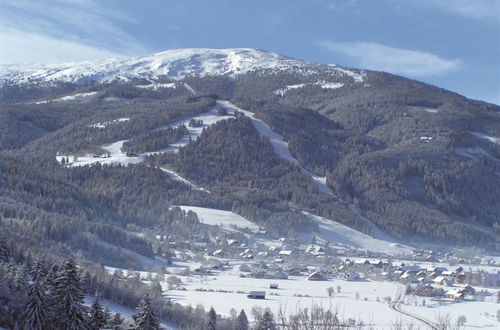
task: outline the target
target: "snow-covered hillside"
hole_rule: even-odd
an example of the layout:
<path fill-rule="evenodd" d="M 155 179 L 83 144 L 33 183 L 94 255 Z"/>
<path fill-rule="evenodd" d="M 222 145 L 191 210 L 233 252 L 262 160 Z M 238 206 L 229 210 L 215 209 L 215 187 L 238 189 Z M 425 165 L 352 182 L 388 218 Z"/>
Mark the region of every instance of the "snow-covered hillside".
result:
<path fill-rule="evenodd" d="M 125 59 L 114 59 L 99 61 L 72 63 L 65 63 L 53 65 L 29 65 L 25 66 L 11 65 L 0 65 L 0 82 L 8 82 L 14 84 L 65 82 L 80 84 L 87 84 L 91 82 L 104 83 L 114 81 L 127 81 L 131 79 L 144 79 L 152 81 L 165 81 L 181 79 L 186 76 L 195 75 L 206 76 L 229 75 L 233 76 L 260 69 L 283 70 L 292 70 L 306 74 L 326 70 L 330 71 L 340 77 L 351 77 L 354 82 L 362 81 L 363 73 L 357 72 L 336 66 L 315 64 L 295 59 L 271 52 L 248 48 L 222 49 L 194 49 L 183 49 L 169 50 L 151 55 Z"/>

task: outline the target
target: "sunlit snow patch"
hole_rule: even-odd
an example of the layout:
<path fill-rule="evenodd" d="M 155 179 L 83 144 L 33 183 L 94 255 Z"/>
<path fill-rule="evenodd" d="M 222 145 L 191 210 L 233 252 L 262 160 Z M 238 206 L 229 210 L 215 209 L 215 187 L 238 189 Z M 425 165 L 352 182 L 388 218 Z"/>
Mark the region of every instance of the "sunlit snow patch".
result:
<path fill-rule="evenodd" d="M 35 102 L 35 104 L 43 104 L 53 102 L 62 102 L 78 100 L 84 99 L 97 94 L 98 93 L 96 90 L 95 92 L 77 93 L 79 94 L 70 95 L 54 99 Z"/>

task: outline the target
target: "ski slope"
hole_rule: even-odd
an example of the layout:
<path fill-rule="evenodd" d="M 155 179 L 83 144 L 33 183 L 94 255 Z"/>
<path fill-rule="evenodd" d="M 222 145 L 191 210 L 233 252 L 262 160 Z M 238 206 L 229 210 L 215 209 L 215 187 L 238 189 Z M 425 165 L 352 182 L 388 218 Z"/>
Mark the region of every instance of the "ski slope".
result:
<path fill-rule="evenodd" d="M 303 173 L 311 177 L 320 192 L 331 195 L 333 195 L 332 191 L 326 184 L 326 177 L 322 177 L 315 175 L 300 165 L 296 158 L 289 152 L 288 144 L 281 135 L 275 132 L 265 123 L 261 120 L 254 117 L 254 113 L 240 108 L 228 101 L 217 100 L 217 104 L 222 107 L 233 113 L 236 111 L 243 113 L 252 120 L 252 123 L 261 136 L 269 138 L 271 145 L 278 156 L 286 160 L 299 167 Z"/>
<path fill-rule="evenodd" d="M 387 240 L 372 237 L 332 220 L 309 213 L 303 212 L 306 215 L 319 226 L 319 233 L 313 233 L 318 240 L 332 243 L 336 243 L 352 247 L 356 249 L 367 250 L 375 252 L 380 252 L 395 256 L 400 254 L 404 255 L 409 253 L 413 250 L 406 246 Z"/>

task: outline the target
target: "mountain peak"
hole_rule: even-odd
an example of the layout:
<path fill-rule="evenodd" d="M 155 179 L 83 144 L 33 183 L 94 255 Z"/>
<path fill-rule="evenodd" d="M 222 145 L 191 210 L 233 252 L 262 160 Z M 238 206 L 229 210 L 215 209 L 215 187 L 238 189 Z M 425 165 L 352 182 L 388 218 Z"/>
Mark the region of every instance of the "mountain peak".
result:
<path fill-rule="evenodd" d="M 275 53 L 258 49 L 247 48 L 214 49 L 200 48 L 189 48 L 168 50 L 150 55 L 123 59 L 113 59 L 97 61 L 48 65 L 14 66 L 4 66 L 0 70 L 0 80 L 6 81 L 16 84 L 25 84 L 35 82 L 59 82 L 84 83 L 89 81 L 108 82 L 117 80 L 126 81 L 132 79 L 148 79 L 153 81 L 162 80 L 176 80 L 191 75 L 205 76 L 210 75 L 235 75 L 242 74 L 259 69 L 265 69 L 284 70 L 293 67 L 306 65 L 310 63 L 288 57 Z"/>

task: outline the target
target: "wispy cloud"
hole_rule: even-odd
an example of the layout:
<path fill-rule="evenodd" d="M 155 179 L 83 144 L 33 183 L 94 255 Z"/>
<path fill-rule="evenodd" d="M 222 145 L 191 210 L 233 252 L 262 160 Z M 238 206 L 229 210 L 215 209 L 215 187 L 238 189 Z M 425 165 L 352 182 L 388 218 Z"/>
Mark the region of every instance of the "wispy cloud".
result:
<path fill-rule="evenodd" d="M 420 0 L 396 0 L 396 2 L 421 8 L 424 8 L 432 10 L 436 9 L 475 19 L 494 19 L 497 23 L 500 16 L 500 0 Z"/>
<path fill-rule="evenodd" d="M 0 31 L 0 48 L 3 48 L 0 52 L 0 64 L 49 63 L 54 63 L 80 61 L 114 58 L 120 58 L 124 56 L 123 54 L 87 45 L 83 43 L 67 40 L 55 38 L 48 36 L 33 33 L 29 33 L 17 30 L 8 29 Z"/>
<path fill-rule="evenodd" d="M 346 55 L 354 60 L 360 68 L 376 70 L 405 75 L 419 77 L 440 74 L 455 70 L 460 67 L 461 61 L 456 59 L 450 60 L 428 52 L 416 50 L 401 49 L 372 42 L 336 42 L 326 40 L 317 42 L 318 46 L 338 54 Z"/>
<path fill-rule="evenodd" d="M 126 24 L 134 24 L 134 19 L 128 14 L 115 9 L 102 6 L 103 2 L 92 0 L 74 0 L 70 1 L 54 0 L 43 2 L 32 0 L 2 0 L 0 7 L 0 45 L 4 50 L 0 52 L 0 61 L 4 63 L 8 61 L 23 62 L 33 62 L 34 54 L 39 55 L 35 58 L 35 62 L 54 62 L 62 60 L 71 61 L 86 59 L 97 59 L 107 55 L 127 55 L 145 53 L 144 48 L 140 42 L 119 26 Z"/>

